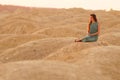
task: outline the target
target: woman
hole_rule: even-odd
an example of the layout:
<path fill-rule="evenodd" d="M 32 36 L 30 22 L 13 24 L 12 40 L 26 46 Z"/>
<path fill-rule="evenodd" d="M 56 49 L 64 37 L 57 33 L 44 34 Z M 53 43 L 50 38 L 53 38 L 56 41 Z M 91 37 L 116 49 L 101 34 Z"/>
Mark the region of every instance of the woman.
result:
<path fill-rule="evenodd" d="M 90 20 L 88 26 L 88 36 L 87 36 L 84 38 L 79 40 L 75 40 L 75 42 L 94 42 L 98 40 L 99 32 L 100 34 L 100 27 L 98 23 L 97 18 L 95 14 L 91 14 L 90 16 Z"/>

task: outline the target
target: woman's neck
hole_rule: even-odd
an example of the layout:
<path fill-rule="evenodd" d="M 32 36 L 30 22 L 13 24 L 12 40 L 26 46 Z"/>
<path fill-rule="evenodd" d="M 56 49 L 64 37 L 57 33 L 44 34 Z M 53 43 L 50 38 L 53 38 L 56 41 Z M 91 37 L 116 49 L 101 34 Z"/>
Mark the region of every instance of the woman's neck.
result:
<path fill-rule="evenodd" d="M 97 21 L 92 21 L 92 23 L 95 23 Z"/>

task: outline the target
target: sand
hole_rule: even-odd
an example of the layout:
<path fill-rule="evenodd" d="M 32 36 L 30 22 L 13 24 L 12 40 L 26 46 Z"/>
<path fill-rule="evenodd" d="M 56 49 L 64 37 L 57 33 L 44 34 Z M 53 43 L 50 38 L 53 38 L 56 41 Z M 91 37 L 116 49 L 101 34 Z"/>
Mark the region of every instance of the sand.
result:
<path fill-rule="evenodd" d="M 4 6 L 0 5 L 0 80 L 120 80 L 120 69 L 119 71 L 120 65 L 120 11 L 111 10 L 111 11 L 98 10 L 94 11 L 90 10 L 86 10 L 79 8 L 64 9 L 46 8 L 31 8 L 27 7 L 9 6 Z M 89 16 L 91 13 L 95 13 L 97 15 L 99 22 L 101 26 L 101 30 L 98 41 L 97 42 L 87 43 L 75 43 L 74 40 L 80 38 L 78 39 L 82 38 L 87 35 L 87 25 L 89 20 Z"/>

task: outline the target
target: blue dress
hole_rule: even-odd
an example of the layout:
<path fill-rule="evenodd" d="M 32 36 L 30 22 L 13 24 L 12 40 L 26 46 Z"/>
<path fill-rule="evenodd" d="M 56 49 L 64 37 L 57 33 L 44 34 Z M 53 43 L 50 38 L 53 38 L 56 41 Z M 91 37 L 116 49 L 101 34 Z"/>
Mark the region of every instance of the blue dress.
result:
<path fill-rule="evenodd" d="M 86 37 L 82 39 L 82 42 L 94 42 L 98 40 L 98 35 L 92 36 L 88 36 L 90 35 L 86 36 Z M 92 34 L 98 32 L 98 24 L 99 23 L 95 22 L 90 25 L 90 29 L 89 33 Z"/>

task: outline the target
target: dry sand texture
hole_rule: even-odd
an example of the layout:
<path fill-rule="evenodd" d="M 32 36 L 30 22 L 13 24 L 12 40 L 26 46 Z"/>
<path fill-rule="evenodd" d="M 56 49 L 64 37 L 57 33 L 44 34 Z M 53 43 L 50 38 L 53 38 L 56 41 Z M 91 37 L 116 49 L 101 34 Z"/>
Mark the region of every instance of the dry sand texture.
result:
<path fill-rule="evenodd" d="M 0 6 L 0 80 L 120 80 L 120 24 L 120 11 L 114 11 L 114 10 L 106 12 L 107 11 L 98 10 L 94 11 L 90 10 L 85 10 L 80 8 L 66 9 L 43 8 L 28 8 L 13 6 Z M 79 38 L 83 38 L 87 33 L 87 27 L 89 16 L 90 13 L 94 13 L 98 16 L 99 22 L 101 26 L 101 33 L 97 42 L 89 43 L 76 43 L 75 44 L 74 39 Z"/>

